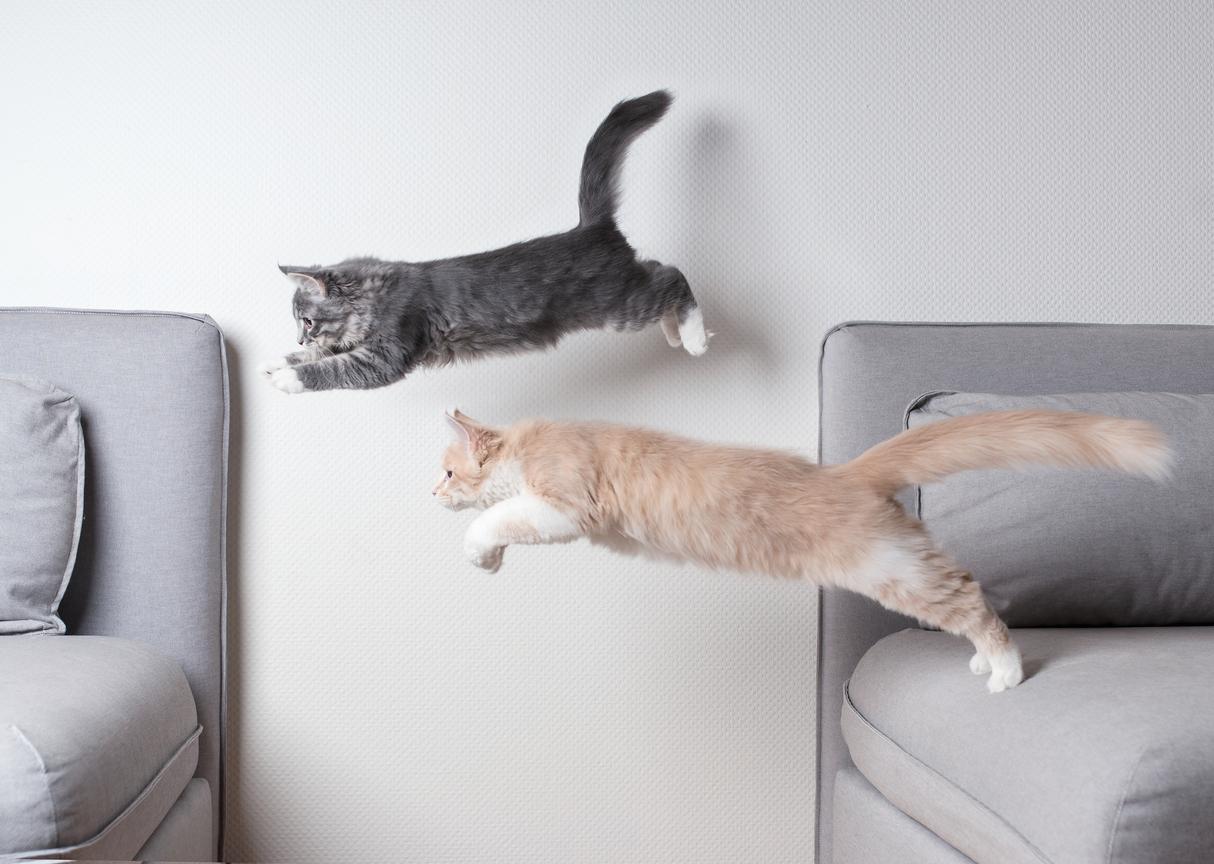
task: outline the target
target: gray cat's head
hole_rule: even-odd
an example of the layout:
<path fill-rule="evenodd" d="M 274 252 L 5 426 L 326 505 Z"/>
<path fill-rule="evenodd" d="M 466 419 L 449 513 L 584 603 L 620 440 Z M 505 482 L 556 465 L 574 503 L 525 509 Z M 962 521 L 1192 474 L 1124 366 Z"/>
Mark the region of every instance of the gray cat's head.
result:
<path fill-rule="evenodd" d="M 362 263 L 352 261 L 329 267 L 297 267 L 280 265 L 280 269 L 296 286 L 292 305 L 299 344 L 328 351 L 346 351 L 363 342 L 372 326 L 373 305 L 383 286 L 383 278 L 375 278 Z"/>

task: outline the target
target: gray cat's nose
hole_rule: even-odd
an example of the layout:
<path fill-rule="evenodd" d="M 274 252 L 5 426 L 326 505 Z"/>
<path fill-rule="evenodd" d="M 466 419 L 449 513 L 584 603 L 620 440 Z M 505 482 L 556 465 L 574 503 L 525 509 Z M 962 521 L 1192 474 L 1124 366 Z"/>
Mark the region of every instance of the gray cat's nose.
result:
<path fill-rule="evenodd" d="M 302 346 L 305 340 L 302 336 L 297 340 L 298 344 Z"/>

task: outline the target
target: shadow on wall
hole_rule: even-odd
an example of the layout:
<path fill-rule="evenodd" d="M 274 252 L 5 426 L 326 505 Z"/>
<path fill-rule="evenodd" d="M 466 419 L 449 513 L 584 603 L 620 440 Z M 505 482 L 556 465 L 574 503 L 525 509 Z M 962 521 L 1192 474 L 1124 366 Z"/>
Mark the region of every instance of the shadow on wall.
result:
<path fill-rule="evenodd" d="M 676 183 L 671 216 L 681 226 L 667 262 L 682 269 L 704 311 L 706 326 L 716 334 L 706 355 L 694 359 L 668 346 L 656 325 L 640 333 L 617 338 L 630 340 L 622 351 L 607 351 L 612 358 L 610 366 L 602 364 L 602 351 L 549 352 L 543 372 L 543 404 L 534 405 L 536 390 L 503 394 L 503 399 L 476 406 L 487 417 L 514 417 L 546 410 L 544 405 L 559 404 L 576 416 L 604 417 L 605 407 L 639 391 L 674 392 L 686 382 L 687 364 L 696 364 L 699 382 L 718 381 L 726 370 L 745 363 L 748 375 L 767 376 L 778 370 L 778 359 L 769 341 L 773 315 L 782 314 L 773 305 L 776 292 L 754 282 L 764 272 L 735 257 L 740 219 L 757 216 L 761 204 L 747 186 L 739 136 L 733 128 L 711 114 L 697 120 L 685 166 Z M 588 338 L 613 339 L 614 335 L 596 334 Z"/>
<path fill-rule="evenodd" d="M 737 257 L 740 223 L 745 219 L 762 219 L 762 202 L 754 200 L 754 191 L 746 180 L 758 172 L 748 170 L 736 128 L 710 112 L 697 119 L 691 142 L 691 152 L 680 180 L 679 223 L 683 229 L 676 249 L 679 259 L 695 265 L 687 274 L 697 296 L 701 296 L 719 334 L 713 344 L 722 354 L 743 354 L 751 357 L 760 371 L 774 371 L 778 360 L 768 340 L 771 329 L 771 299 L 777 295 L 767 286 L 754 284 L 765 270 Z"/>

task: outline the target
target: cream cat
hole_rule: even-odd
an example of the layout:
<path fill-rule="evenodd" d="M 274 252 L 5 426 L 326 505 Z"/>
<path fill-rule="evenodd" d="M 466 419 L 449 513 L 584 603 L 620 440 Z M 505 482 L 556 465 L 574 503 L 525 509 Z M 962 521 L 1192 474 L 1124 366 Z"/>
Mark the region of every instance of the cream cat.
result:
<path fill-rule="evenodd" d="M 990 674 L 987 686 L 992 693 L 1016 686 L 1024 678 L 1019 651 L 973 578 L 934 545 L 921 523 L 907 514 L 893 497 L 900 489 L 970 469 L 1040 465 L 1115 469 L 1158 480 L 1168 477 L 1172 458 L 1160 432 L 1148 423 L 1083 413 L 1021 410 L 957 418 L 903 432 L 843 465 L 819 466 L 789 453 L 707 444 L 654 431 L 603 424 L 524 421 L 502 429 L 481 424 L 456 411 L 448 416 L 459 437 L 444 454 L 443 475 L 432 494 L 448 509 L 483 509 L 465 532 L 465 552 L 476 566 L 496 571 L 506 545 L 565 542 L 584 536 L 621 535 L 663 553 L 716 568 L 802 579 L 855 591 L 927 624 L 969 639 L 976 649 L 969 668 L 976 674 Z"/>

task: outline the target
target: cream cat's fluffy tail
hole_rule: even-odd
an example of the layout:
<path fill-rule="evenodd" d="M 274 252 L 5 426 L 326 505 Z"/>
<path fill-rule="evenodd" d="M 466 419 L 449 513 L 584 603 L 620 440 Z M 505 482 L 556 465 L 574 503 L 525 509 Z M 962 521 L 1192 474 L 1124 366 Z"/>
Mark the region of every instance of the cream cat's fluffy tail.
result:
<path fill-rule="evenodd" d="M 1170 477 L 1173 459 L 1162 431 L 1148 422 L 1077 412 L 1036 410 L 1022 410 L 985 413 L 951 419 L 911 429 L 875 446 L 839 469 L 890 496 L 905 486 L 934 482 L 952 474 L 972 469 L 1017 468 L 1040 466 L 1105 468 L 1162 480 Z"/>

